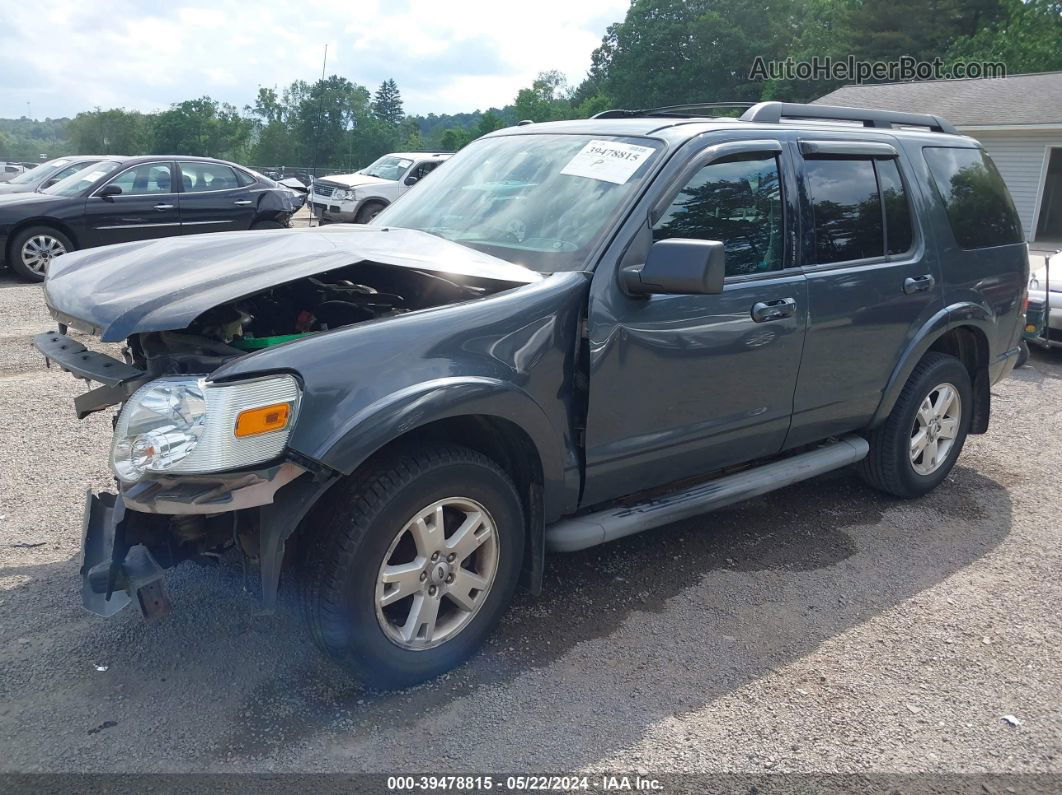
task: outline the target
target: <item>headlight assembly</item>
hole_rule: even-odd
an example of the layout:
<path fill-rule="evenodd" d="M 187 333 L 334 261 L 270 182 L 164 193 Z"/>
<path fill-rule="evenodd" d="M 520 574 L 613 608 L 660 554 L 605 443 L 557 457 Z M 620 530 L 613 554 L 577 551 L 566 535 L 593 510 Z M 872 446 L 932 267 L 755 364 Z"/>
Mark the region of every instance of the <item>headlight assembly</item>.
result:
<path fill-rule="evenodd" d="M 355 189 L 348 189 L 350 190 L 345 190 L 341 193 L 340 197 L 342 200 L 353 201 L 357 200 L 357 194 Z"/>
<path fill-rule="evenodd" d="M 278 375 L 231 383 L 216 384 L 196 376 L 165 377 L 150 382 L 138 390 L 123 407 L 116 424 L 111 456 L 112 470 L 125 482 L 137 481 L 148 473 L 168 472 L 194 474 L 225 471 L 268 461 L 283 452 L 297 413 L 300 394 L 297 381 L 291 375 Z"/>

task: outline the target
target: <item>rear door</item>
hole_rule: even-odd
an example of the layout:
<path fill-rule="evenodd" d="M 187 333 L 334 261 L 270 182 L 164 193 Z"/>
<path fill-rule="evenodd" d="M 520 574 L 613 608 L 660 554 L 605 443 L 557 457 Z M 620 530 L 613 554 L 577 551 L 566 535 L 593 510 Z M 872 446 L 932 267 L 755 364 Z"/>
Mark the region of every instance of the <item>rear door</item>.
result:
<path fill-rule="evenodd" d="M 174 189 L 174 163 L 167 161 L 153 161 L 132 166 L 120 172 L 95 190 L 85 201 L 85 234 L 92 245 L 102 245 L 161 237 L 179 234 L 180 222 L 177 194 Z M 103 197 L 99 196 L 100 189 L 111 184 L 121 188 L 121 194 Z"/>
<path fill-rule="evenodd" d="M 887 138 L 876 141 L 815 138 L 795 142 L 794 160 L 800 164 L 806 223 L 804 270 L 807 279 L 809 322 L 794 403 L 793 424 L 785 446 L 790 447 L 863 427 L 875 413 L 894 368 L 917 333 L 941 306 L 939 265 L 913 207 L 922 205 L 908 162 Z"/>
<path fill-rule="evenodd" d="M 253 189 L 254 181 L 226 164 L 204 161 L 178 161 L 181 185 L 181 234 L 191 234 L 249 228 L 257 215 L 257 203 L 258 195 Z"/>

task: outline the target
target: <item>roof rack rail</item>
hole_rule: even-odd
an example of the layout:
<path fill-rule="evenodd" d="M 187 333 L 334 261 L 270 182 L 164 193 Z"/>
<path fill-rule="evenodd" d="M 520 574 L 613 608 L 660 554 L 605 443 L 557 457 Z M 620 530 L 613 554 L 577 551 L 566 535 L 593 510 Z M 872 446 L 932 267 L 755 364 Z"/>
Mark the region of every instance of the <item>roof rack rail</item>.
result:
<path fill-rule="evenodd" d="M 748 109 L 757 104 L 752 102 L 715 102 L 713 103 L 694 103 L 665 106 L 657 108 L 633 110 L 625 109 L 614 109 L 601 112 L 591 117 L 596 119 L 665 116 L 674 116 L 688 118 L 703 116 L 705 110 L 731 109 Z"/>
<path fill-rule="evenodd" d="M 949 122 L 935 115 L 826 105 L 787 103 L 774 101 L 768 101 L 753 105 L 740 117 L 742 121 L 768 123 L 778 123 L 784 118 L 812 120 L 850 121 L 862 123 L 866 127 L 890 128 L 908 126 L 926 127 L 932 131 L 953 134 L 957 134 L 956 128 Z"/>

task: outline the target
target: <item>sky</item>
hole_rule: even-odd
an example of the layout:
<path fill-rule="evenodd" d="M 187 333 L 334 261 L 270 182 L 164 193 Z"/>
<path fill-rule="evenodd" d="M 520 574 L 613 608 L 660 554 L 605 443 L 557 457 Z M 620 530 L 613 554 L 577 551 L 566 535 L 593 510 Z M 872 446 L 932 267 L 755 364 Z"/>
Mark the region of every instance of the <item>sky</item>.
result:
<path fill-rule="evenodd" d="M 259 86 L 282 88 L 298 78 L 310 81 L 320 78 L 324 45 L 328 45 L 327 74 L 338 74 L 373 90 L 385 79 L 394 78 L 400 88 L 407 113 L 451 113 L 506 105 L 543 70 L 558 69 L 575 85 L 583 78 L 607 25 L 623 19 L 628 0 L 433 0 L 347 0 L 340 2 L 257 0 L 213 0 L 209 2 L 106 0 L 0 0 L 0 118 L 72 116 L 95 107 L 153 111 L 204 94 L 240 107 L 252 103 Z"/>

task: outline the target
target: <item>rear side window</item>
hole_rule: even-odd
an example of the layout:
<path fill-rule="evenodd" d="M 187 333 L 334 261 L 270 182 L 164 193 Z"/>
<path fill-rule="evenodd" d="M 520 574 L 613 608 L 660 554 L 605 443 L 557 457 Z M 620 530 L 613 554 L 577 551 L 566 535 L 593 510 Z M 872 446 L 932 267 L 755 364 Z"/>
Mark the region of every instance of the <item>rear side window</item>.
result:
<path fill-rule="evenodd" d="M 896 161 L 892 159 L 832 158 L 808 158 L 804 164 L 813 211 L 815 246 L 815 263 L 822 264 L 880 257 L 886 254 L 901 254 L 909 250 L 913 243 L 913 230 L 909 203 Z"/>
<path fill-rule="evenodd" d="M 781 269 L 783 261 L 784 237 L 784 221 L 779 169 L 776 157 L 758 155 L 713 162 L 701 168 L 682 189 L 653 230 L 654 240 L 685 238 L 723 241 L 726 254 L 726 276 L 751 274 Z"/>
<path fill-rule="evenodd" d="M 815 262 L 821 264 L 884 256 L 883 219 L 873 163 L 871 159 L 808 159 L 805 165 L 813 205 L 815 240 Z"/>
<path fill-rule="evenodd" d="M 221 164 L 197 161 L 179 163 L 182 175 L 183 188 L 185 192 L 191 193 L 233 189 L 238 187 L 237 177 L 233 169 Z"/>
<path fill-rule="evenodd" d="M 964 249 L 982 248 L 1024 242 L 1024 234 L 1014 205 L 996 168 L 980 149 L 939 147 L 926 147 L 923 151 L 937 189 L 945 206 L 950 225 L 957 243 Z"/>

